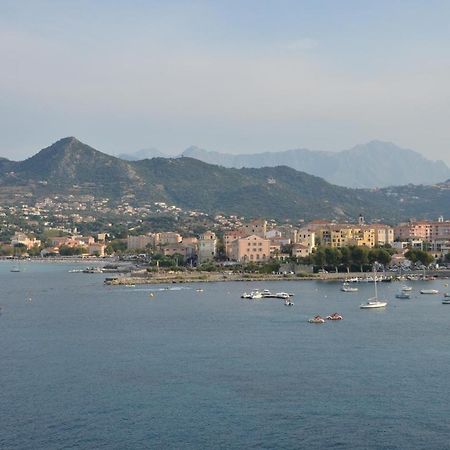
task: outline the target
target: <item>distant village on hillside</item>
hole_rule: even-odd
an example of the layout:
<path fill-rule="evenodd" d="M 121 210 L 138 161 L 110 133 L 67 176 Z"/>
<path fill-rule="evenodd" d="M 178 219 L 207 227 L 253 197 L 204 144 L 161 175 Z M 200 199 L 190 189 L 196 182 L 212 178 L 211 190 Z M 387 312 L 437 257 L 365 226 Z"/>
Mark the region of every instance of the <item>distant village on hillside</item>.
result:
<path fill-rule="evenodd" d="M 85 196 L 70 203 L 67 199 L 48 198 L 31 206 L 25 204 L 0 208 L 2 220 L 0 253 L 4 258 L 21 257 L 61 258 L 70 256 L 103 258 L 108 255 L 131 259 L 139 257 L 160 267 L 186 267 L 213 270 L 214 266 L 252 265 L 260 266 L 290 262 L 318 268 L 335 267 L 336 272 L 344 267 L 368 265 L 376 261 L 393 266 L 412 263 L 445 265 L 450 262 L 450 221 L 441 216 L 434 221 L 412 219 L 408 222 L 391 225 L 379 223 L 367 223 L 361 214 L 353 223 L 340 223 L 324 220 L 314 220 L 308 223 L 278 223 L 272 219 L 217 215 L 213 217 L 198 211 L 185 211 L 178 207 L 160 202 L 135 209 L 125 202 L 113 211 L 93 197 Z M 123 218 L 116 223 L 118 217 Z"/>

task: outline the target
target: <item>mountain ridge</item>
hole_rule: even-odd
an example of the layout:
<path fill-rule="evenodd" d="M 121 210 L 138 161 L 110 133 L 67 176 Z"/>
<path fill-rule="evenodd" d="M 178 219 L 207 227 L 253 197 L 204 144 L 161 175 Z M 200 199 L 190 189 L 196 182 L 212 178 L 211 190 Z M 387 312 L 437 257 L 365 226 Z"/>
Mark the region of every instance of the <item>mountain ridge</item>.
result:
<path fill-rule="evenodd" d="M 156 158 L 139 161 L 125 161 L 97 150 L 73 138 L 63 138 L 24 161 L 14 162 L 8 161 L 4 167 L 0 161 L 0 195 L 3 202 L 16 201 L 20 192 L 26 199 L 40 199 L 53 195 L 71 195 L 75 197 L 86 194 L 108 199 L 113 205 L 125 201 L 138 206 L 146 203 L 162 201 L 188 209 L 200 210 L 212 214 L 221 213 L 252 217 L 262 216 L 294 220 L 309 220 L 319 217 L 340 220 L 353 220 L 361 213 L 367 217 L 390 222 L 415 216 L 434 217 L 441 215 L 450 215 L 450 185 L 434 186 L 408 186 L 376 190 L 347 188 L 331 184 L 319 177 L 284 166 L 257 168 L 228 168 L 203 162 L 186 156 L 179 158 Z"/>
<path fill-rule="evenodd" d="M 424 158 L 420 153 L 413 150 L 402 148 L 390 142 L 374 140 L 365 144 L 361 144 L 340 152 L 320 151 L 314 151 L 306 149 L 293 149 L 280 152 L 267 152 L 237 155 L 210 151 L 191 146 L 183 152 L 181 156 L 188 156 L 207 162 L 235 168 L 285 165 L 323 178 L 328 182 L 342 186 L 357 188 L 373 188 L 409 184 L 431 184 L 444 181 L 450 177 L 450 168 L 441 160 L 434 161 Z"/>

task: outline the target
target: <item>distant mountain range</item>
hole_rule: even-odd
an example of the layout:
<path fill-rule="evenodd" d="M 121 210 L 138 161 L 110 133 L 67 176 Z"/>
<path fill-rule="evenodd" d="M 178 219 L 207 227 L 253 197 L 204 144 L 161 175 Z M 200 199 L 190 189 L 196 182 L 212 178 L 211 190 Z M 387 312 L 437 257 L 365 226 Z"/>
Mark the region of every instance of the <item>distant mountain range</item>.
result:
<path fill-rule="evenodd" d="M 372 141 L 371 142 L 338 152 L 313 151 L 305 149 L 298 149 L 279 152 L 271 152 L 235 155 L 204 150 L 197 147 L 191 147 L 183 152 L 182 156 L 194 158 L 212 164 L 235 168 L 250 167 L 257 168 L 284 165 L 323 178 L 328 182 L 342 186 L 357 188 L 371 188 L 404 185 L 409 184 L 431 184 L 444 181 L 450 178 L 450 168 L 442 161 L 432 161 L 425 158 L 420 154 L 412 150 L 401 148 L 390 142 Z"/>
<path fill-rule="evenodd" d="M 118 158 L 129 161 L 136 161 L 145 159 L 149 159 L 157 157 L 170 157 L 166 154 L 165 154 L 154 148 L 149 148 L 147 149 L 141 149 L 131 153 L 124 153 L 117 155 Z"/>
<path fill-rule="evenodd" d="M 407 186 L 377 190 L 351 189 L 330 184 L 321 178 L 283 166 L 273 167 L 236 169 L 213 165 L 188 157 L 171 159 L 167 158 L 156 158 L 139 161 L 126 161 L 100 152 L 74 138 L 63 138 L 25 161 L 15 162 L 0 158 L 0 204 L 6 204 L 23 200 L 28 202 L 51 195 L 71 195 L 90 194 L 109 199 L 113 202 L 126 201 L 135 206 L 146 203 L 161 201 L 188 209 L 194 209 L 211 213 L 237 214 L 247 217 L 270 217 L 295 220 L 321 218 L 344 220 L 354 220 L 362 212 L 368 219 L 376 218 L 389 222 L 415 217 L 435 218 L 440 215 L 450 216 L 450 182 L 434 186 Z M 368 170 L 364 164 L 360 170 Z"/>

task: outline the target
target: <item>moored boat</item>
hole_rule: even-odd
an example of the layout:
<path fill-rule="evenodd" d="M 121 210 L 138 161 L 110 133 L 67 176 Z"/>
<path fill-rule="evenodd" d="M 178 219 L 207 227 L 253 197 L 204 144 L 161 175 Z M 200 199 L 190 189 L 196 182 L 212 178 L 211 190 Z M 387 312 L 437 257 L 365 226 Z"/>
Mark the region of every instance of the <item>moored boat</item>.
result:
<path fill-rule="evenodd" d="M 374 278 L 373 276 L 374 286 L 375 295 L 374 297 L 369 299 L 367 302 L 360 305 L 360 309 L 369 309 L 382 308 L 387 306 L 387 302 L 383 300 L 379 300 L 378 298 L 377 285 L 377 278 L 375 270 L 375 264 L 374 267 Z"/>
<path fill-rule="evenodd" d="M 284 305 L 287 306 L 294 306 L 294 304 L 291 300 L 287 299 L 284 301 Z"/>
<path fill-rule="evenodd" d="M 419 292 L 422 294 L 438 294 L 439 292 L 438 290 L 434 289 L 423 289 Z"/>
<path fill-rule="evenodd" d="M 387 302 L 385 302 L 374 299 L 375 300 L 369 300 L 369 301 L 365 303 L 360 305 L 361 310 L 362 309 L 366 309 L 381 308 L 387 306 Z"/>
<path fill-rule="evenodd" d="M 411 296 L 408 292 L 401 290 L 395 296 L 396 298 L 403 299 L 410 299 L 411 297 Z"/>
<path fill-rule="evenodd" d="M 357 292 L 358 290 L 358 288 L 356 287 L 350 286 L 348 282 L 345 282 L 342 284 L 341 291 L 346 292 Z"/>

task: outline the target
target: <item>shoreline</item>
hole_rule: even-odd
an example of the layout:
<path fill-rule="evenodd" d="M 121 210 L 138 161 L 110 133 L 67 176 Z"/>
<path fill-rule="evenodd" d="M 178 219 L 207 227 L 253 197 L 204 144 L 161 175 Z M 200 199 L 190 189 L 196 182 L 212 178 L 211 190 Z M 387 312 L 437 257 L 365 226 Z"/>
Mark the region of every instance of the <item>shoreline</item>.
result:
<path fill-rule="evenodd" d="M 358 283 L 363 283 L 367 282 L 364 278 L 370 276 L 370 272 L 364 273 L 359 272 L 353 273 L 307 274 L 300 276 L 288 274 L 284 275 L 273 275 L 265 274 L 261 275 L 253 274 L 235 274 L 211 272 L 182 273 L 179 272 L 171 274 L 167 273 L 151 274 L 138 274 L 127 276 L 107 277 L 104 284 L 116 286 L 125 285 L 165 284 L 169 283 L 172 284 L 220 282 L 243 282 L 294 281 L 320 281 L 343 282 L 351 278 L 363 278 Z M 427 275 L 435 279 L 446 279 L 450 277 L 450 270 L 437 272 L 431 272 Z M 399 281 L 406 281 L 397 278 L 396 272 L 386 272 L 386 277 L 392 277 L 392 282 Z M 420 271 L 410 275 L 421 275 Z"/>

